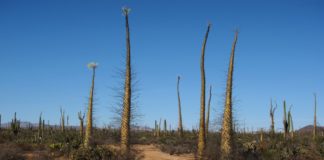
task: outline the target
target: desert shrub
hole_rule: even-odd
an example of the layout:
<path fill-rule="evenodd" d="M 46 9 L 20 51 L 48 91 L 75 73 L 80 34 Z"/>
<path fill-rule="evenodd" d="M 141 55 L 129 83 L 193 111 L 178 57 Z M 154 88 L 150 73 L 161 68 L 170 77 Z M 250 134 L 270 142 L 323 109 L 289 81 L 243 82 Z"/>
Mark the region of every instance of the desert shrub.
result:
<path fill-rule="evenodd" d="M 99 147 L 92 148 L 88 148 L 82 147 L 72 152 L 71 157 L 72 160 L 101 160 L 112 159 L 113 157 L 113 152 L 104 149 Z"/>
<path fill-rule="evenodd" d="M 75 160 L 137 160 L 142 158 L 137 152 L 133 151 L 128 155 L 122 155 L 119 150 L 110 148 L 106 148 L 99 146 L 95 147 L 89 148 L 82 147 L 77 150 L 73 151 L 71 155 L 70 159 Z"/>
<path fill-rule="evenodd" d="M 158 139 L 157 138 L 153 136 L 152 132 L 146 131 L 138 131 L 134 132 L 131 132 L 131 144 L 154 144 L 158 143 Z"/>
<path fill-rule="evenodd" d="M 159 138 L 158 139 L 158 147 L 159 147 L 161 151 L 168 153 L 172 155 L 175 154 L 194 153 L 196 152 L 197 148 L 197 136 L 194 134 L 190 134 L 189 132 L 185 132 L 183 136 L 184 137 L 175 136 L 177 135 L 162 136 Z"/>
<path fill-rule="evenodd" d="M 49 141 L 47 139 L 48 143 L 47 147 L 53 152 L 59 152 L 64 155 L 68 155 L 74 150 L 76 150 L 81 146 L 82 142 L 82 141 L 77 131 L 70 131 L 66 130 L 63 134 L 63 132 L 57 132 L 57 133 L 52 135 Z"/>
<path fill-rule="evenodd" d="M 218 133 L 209 133 L 207 139 L 206 147 L 205 152 L 206 159 L 211 160 L 215 160 L 219 159 L 220 155 L 220 134 Z"/>

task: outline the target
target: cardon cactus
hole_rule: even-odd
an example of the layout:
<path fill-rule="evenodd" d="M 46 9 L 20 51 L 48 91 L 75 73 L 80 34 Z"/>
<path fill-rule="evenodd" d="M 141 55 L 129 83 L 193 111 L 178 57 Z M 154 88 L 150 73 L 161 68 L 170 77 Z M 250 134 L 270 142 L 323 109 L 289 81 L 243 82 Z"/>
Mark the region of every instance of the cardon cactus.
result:
<path fill-rule="evenodd" d="M 11 122 L 11 130 L 15 136 L 16 135 L 19 133 L 20 129 L 20 122 L 21 121 L 17 120 L 16 113 L 15 111 L 14 116 L 14 117 Z"/>
<path fill-rule="evenodd" d="M 284 129 L 284 138 L 286 138 L 287 137 L 289 132 L 288 127 L 289 126 L 287 118 L 286 106 L 286 102 L 285 99 L 283 103 L 284 115 L 283 121 Z"/>
<path fill-rule="evenodd" d="M 65 130 L 65 113 L 61 107 L 60 110 L 60 115 L 61 113 L 60 122 L 61 130 L 64 134 Z"/>
<path fill-rule="evenodd" d="M 273 107 L 273 104 L 271 99 L 270 104 L 270 117 L 271 121 L 270 132 L 272 136 L 275 134 L 275 130 L 274 117 L 275 110 L 277 109 L 277 103 L 275 107 Z"/>
<path fill-rule="evenodd" d="M 42 137 L 42 121 L 43 123 L 42 118 L 42 113 L 40 113 L 38 127 L 38 138 L 41 139 Z"/>
<path fill-rule="evenodd" d="M 293 139 L 294 135 L 293 120 L 292 121 L 291 107 L 288 112 L 288 128 L 290 135 L 291 139 L 292 137 Z"/>
<path fill-rule="evenodd" d="M 290 136 L 293 137 L 293 124 L 291 112 L 291 106 L 287 114 L 286 109 L 286 101 L 283 102 L 284 114 L 283 124 L 284 126 L 284 138 L 288 138 L 289 132 L 290 134 Z"/>
<path fill-rule="evenodd" d="M 78 112 L 78 116 L 80 123 L 80 136 L 82 141 L 83 141 L 84 135 L 84 122 L 85 114 L 83 114 L 80 112 L 82 111 Z"/>

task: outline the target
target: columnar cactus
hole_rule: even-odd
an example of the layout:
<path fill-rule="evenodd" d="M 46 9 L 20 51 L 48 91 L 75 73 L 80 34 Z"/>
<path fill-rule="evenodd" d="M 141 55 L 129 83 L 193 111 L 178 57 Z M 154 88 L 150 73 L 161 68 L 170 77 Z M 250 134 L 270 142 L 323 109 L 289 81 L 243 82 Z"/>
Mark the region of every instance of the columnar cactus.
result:
<path fill-rule="evenodd" d="M 45 120 L 43 118 L 42 128 L 41 129 L 42 137 L 44 137 L 45 124 Z"/>
<path fill-rule="evenodd" d="M 42 118 L 42 113 L 40 113 L 38 127 L 38 138 L 42 138 L 42 121 L 43 123 Z"/>
<path fill-rule="evenodd" d="M 69 115 L 67 115 L 66 119 L 67 123 L 66 121 L 67 128 L 69 125 Z"/>
<path fill-rule="evenodd" d="M 277 103 L 275 107 L 273 107 L 273 104 L 271 99 L 270 106 L 270 115 L 271 121 L 270 132 L 272 136 L 275 134 L 275 129 L 274 118 L 274 114 L 277 107 Z"/>
<path fill-rule="evenodd" d="M 167 135 L 167 122 L 165 118 L 164 123 L 164 135 Z"/>
<path fill-rule="evenodd" d="M 209 93 L 208 106 L 207 112 L 206 125 L 206 138 L 207 140 L 209 129 L 209 124 L 210 110 L 211 103 L 212 93 L 212 85 L 210 85 Z"/>
<path fill-rule="evenodd" d="M 284 115 L 283 123 L 284 127 L 284 137 L 285 139 L 288 135 L 289 131 L 289 124 L 287 118 L 286 106 L 286 102 L 285 99 L 283 103 Z"/>
<path fill-rule="evenodd" d="M 87 120 L 86 133 L 84 142 L 84 146 L 86 147 L 90 147 L 94 144 L 92 143 L 93 137 L 92 138 L 93 130 L 93 98 L 94 92 L 95 76 L 95 72 L 98 65 L 98 64 L 93 62 L 88 64 L 88 68 L 92 70 L 92 83 L 90 91 L 89 101 L 88 105 Z"/>
<path fill-rule="evenodd" d="M 226 90 L 225 99 L 225 108 L 223 117 L 223 121 L 221 135 L 221 159 L 225 160 L 232 159 L 233 159 L 233 132 L 232 107 L 232 90 L 233 80 L 234 62 L 234 58 L 236 45 L 238 37 L 238 31 L 236 31 L 231 53 L 229 66 L 228 73 Z"/>
<path fill-rule="evenodd" d="M 19 133 L 20 129 L 20 122 L 21 121 L 17 120 L 16 115 L 16 111 L 14 114 L 14 117 L 11 122 L 11 130 L 15 136 L 16 135 Z"/>
<path fill-rule="evenodd" d="M 61 118 L 60 116 L 60 120 L 61 124 L 60 122 L 61 130 L 64 134 L 65 130 L 65 110 L 64 112 L 62 108 L 60 108 Z"/>
<path fill-rule="evenodd" d="M 292 137 L 293 139 L 294 135 L 293 120 L 292 121 L 291 107 L 288 112 L 288 128 L 290 135 L 291 139 Z"/>
<path fill-rule="evenodd" d="M 158 129 L 157 119 L 156 121 L 155 119 L 155 125 L 154 132 L 154 136 L 157 136 L 158 134 L 157 135 Z"/>
<path fill-rule="evenodd" d="M 159 122 L 158 129 L 158 138 L 161 134 L 161 117 Z"/>
<path fill-rule="evenodd" d="M 0 113 L 0 115 L 0 131 L 1 129 L 1 119 L 2 117 Z"/>
<path fill-rule="evenodd" d="M 182 120 L 181 105 L 180 95 L 179 86 L 180 80 L 180 76 L 178 76 L 177 83 L 177 88 L 178 104 L 178 115 L 179 113 L 178 118 L 179 118 L 178 121 L 178 134 L 181 138 L 183 135 L 183 129 Z"/>
<path fill-rule="evenodd" d="M 130 10 L 129 8 L 123 8 L 122 10 L 125 17 L 126 25 L 126 68 L 124 92 L 123 105 L 123 110 L 121 124 L 121 150 L 122 154 L 127 154 L 129 153 L 130 145 L 130 128 L 131 108 L 131 60 L 130 41 L 129 25 L 128 21 L 128 17 Z"/>
<path fill-rule="evenodd" d="M 84 122 L 85 114 L 83 114 L 80 112 L 82 111 L 78 112 L 78 118 L 80 121 L 80 136 L 82 141 L 83 141 L 84 135 Z"/>
<path fill-rule="evenodd" d="M 201 53 L 200 67 L 201 77 L 201 87 L 200 106 L 200 121 L 199 125 L 198 144 L 198 159 L 203 159 L 204 157 L 204 152 L 206 144 L 206 140 L 205 125 L 205 70 L 204 66 L 205 50 L 206 45 L 211 24 L 209 24 L 207 28 L 207 29 L 204 40 Z"/>

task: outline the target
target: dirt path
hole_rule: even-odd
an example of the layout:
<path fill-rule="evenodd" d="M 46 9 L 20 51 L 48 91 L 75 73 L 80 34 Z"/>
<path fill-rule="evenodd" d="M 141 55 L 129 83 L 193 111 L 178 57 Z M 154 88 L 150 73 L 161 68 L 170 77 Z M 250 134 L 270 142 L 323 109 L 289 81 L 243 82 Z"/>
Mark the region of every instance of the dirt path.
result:
<path fill-rule="evenodd" d="M 184 154 L 177 156 L 179 155 L 171 155 L 167 153 L 165 153 L 161 151 L 156 147 L 153 145 L 135 145 L 134 148 L 142 153 L 144 157 L 143 160 L 194 160 L 194 155 L 192 154 Z"/>
<path fill-rule="evenodd" d="M 139 156 L 140 157 L 144 160 L 194 160 L 194 155 L 192 154 L 172 155 L 160 151 L 160 149 L 153 145 L 134 145 L 133 148 L 134 149 L 138 152 Z M 43 156 L 48 152 L 42 151 L 38 152 L 38 151 L 34 152 L 27 152 L 23 154 L 26 158 L 28 160 L 43 159 L 47 159 Z M 62 158 L 57 158 L 57 160 L 63 160 L 68 159 L 64 157 L 60 157 Z M 118 146 L 112 145 L 109 147 L 118 148 Z"/>

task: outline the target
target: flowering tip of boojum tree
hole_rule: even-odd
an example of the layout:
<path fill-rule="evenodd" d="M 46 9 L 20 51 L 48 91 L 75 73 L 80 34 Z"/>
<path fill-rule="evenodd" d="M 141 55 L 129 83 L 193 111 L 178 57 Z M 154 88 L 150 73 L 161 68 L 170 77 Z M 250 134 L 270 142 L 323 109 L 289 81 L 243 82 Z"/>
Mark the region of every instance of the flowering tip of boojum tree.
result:
<path fill-rule="evenodd" d="M 94 62 L 90 62 L 88 65 L 89 70 L 90 69 L 93 69 L 97 67 L 98 65 L 98 63 Z"/>
<path fill-rule="evenodd" d="M 124 15 L 128 15 L 130 13 L 131 9 L 127 7 L 122 7 L 123 16 Z"/>

